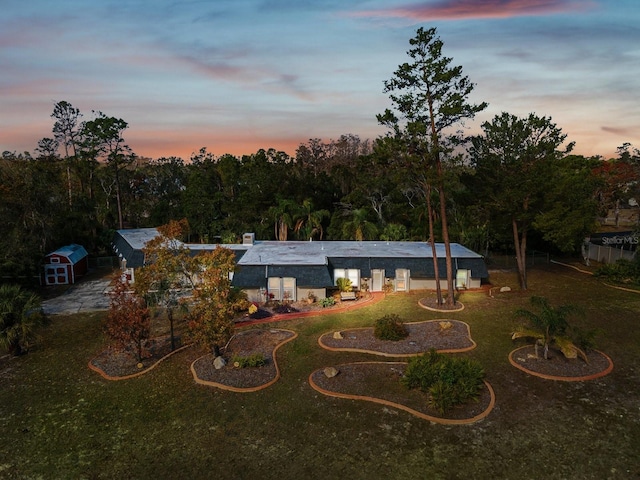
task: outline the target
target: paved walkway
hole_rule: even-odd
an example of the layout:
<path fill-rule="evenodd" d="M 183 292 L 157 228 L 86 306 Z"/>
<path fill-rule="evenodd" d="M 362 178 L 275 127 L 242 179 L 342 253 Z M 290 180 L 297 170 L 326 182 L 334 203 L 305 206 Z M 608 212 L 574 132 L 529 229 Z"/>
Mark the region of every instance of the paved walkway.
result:
<path fill-rule="evenodd" d="M 44 312 L 49 315 L 62 314 L 72 314 L 82 312 L 107 310 L 110 305 L 110 300 L 107 293 L 110 282 L 109 278 L 83 281 L 71 287 L 59 296 L 51 299 L 43 300 L 42 305 Z"/>

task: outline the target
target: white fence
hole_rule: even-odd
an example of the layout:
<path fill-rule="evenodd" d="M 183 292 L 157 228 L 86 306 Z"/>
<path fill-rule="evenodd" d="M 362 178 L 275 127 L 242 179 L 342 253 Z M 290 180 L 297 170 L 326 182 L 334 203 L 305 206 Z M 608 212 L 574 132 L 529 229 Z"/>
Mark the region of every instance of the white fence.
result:
<path fill-rule="evenodd" d="M 607 264 L 614 263 L 618 260 L 622 259 L 631 260 L 635 258 L 636 252 L 619 248 L 610 247 L 589 243 L 588 258 L 592 260 Z"/>

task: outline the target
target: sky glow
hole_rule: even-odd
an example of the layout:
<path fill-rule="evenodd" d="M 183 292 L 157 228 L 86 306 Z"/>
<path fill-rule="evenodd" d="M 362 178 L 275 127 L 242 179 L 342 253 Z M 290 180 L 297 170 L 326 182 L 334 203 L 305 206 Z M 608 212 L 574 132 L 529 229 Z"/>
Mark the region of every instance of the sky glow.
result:
<path fill-rule="evenodd" d="M 33 152 L 42 137 L 52 137 L 54 103 L 64 100 L 79 108 L 85 121 L 93 118 L 92 109 L 125 120 L 129 125 L 124 138 L 138 156 L 155 158 L 177 156 L 187 160 L 202 147 L 217 156 L 250 154 L 271 147 L 293 156 L 297 147 L 311 138 L 337 139 L 343 134 L 356 134 L 362 139 L 373 139 L 385 133 L 375 116 L 391 106 L 382 84 L 407 57 L 409 42 L 419 27 L 437 27 L 445 52 L 476 85 L 471 101 L 489 103 L 489 108 L 468 125 L 470 133 L 479 133 L 481 123 L 505 111 L 522 117 L 533 113 L 549 117 L 576 143 L 575 154 L 615 157 L 616 148 L 627 141 L 640 148 L 640 4 L 635 0 L 435 0 L 429 1 L 343 0 L 140 0 L 132 2 L 65 0 L 4 0 L 0 28 L 0 151 Z"/>

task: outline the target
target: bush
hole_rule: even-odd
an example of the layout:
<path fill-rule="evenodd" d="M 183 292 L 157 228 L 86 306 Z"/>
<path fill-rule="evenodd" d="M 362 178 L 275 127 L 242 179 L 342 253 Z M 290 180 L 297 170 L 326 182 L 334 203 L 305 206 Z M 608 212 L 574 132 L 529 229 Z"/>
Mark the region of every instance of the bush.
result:
<path fill-rule="evenodd" d="M 614 282 L 620 283 L 640 285 L 640 256 L 637 256 L 633 261 L 621 259 L 612 264 L 603 265 L 597 269 L 594 273 L 595 276 Z"/>
<path fill-rule="evenodd" d="M 440 354 L 433 348 L 427 353 L 418 357 L 413 357 L 409 361 L 405 375 L 402 379 L 402 383 L 410 389 L 417 388 L 428 394 L 428 405 L 443 414 L 455 406 L 463 404 L 471 400 L 477 400 L 484 377 L 484 371 L 479 362 L 464 358 L 450 357 Z"/>
<path fill-rule="evenodd" d="M 340 292 L 347 292 L 352 290 L 352 282 L 350 279 L 341 277 L 336 279 L 336 285 L 338 288 Z"/>
<path fill-rule="evenodd" d="M 407 337 L 408 336 L 408 332 L 399 316 L 395 314 L 390 314 L 376 320 L 374 328 L 374 335 L 377 339 L 384 340 L 397 341 Z"/>
<path fill-rule="evenodd" d="M 324 308 L 329 307 L 335 305 L 335 299 L 332 297 L 328 297 L 321 299 L 319 303 Z"/>
<path fill-rule="evenodd" d="M 234 356 L 231 361 L 234 366 L 238 368 L 259 367 L 263 366 L 267 363 L 262 353 L 257 353 L 244 357 L 238 356 Z"/>

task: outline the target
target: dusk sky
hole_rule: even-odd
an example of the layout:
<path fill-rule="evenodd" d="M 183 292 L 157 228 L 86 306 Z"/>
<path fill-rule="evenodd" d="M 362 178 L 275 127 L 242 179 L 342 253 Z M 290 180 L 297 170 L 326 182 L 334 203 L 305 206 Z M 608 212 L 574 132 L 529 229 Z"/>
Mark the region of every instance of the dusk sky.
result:
<path fill-rule="evenodd" d="M 477 85 L 470 100 L 489 103 L 489 108 L 468 125 L 470 133 L 479 133 L 481 123 L 504 111 L 523 117 L 532 112 L 552 119 L 576 145 L 574 153 L 613 157 L 617 147 L 628 141 L 640 149 L 640 5 L 637 0 L 223 0 L 55 0 L 3 0 L 0 23 L 0 151 L 33 152 L 42 137 L 52 137 L 52 110 L 56 102 L 67 100 L 91 121 L 93 109 L 124 120 L 130 124 L 123 137 L 139 157 L 179 156 L 186 160 L 203 146 L 216 156 L 249 154 L 272 147 L 293 156 L 297 147 L 311 138 L 337 139 L 343 134 L 356 134 L 362 139 L 373 139 L 385 133 L 375 117 L 391 105 L 382 85 L 408 57 L 409 41 L 420 27 L 436 27 L 445 47 L 443 51 Z"/>

